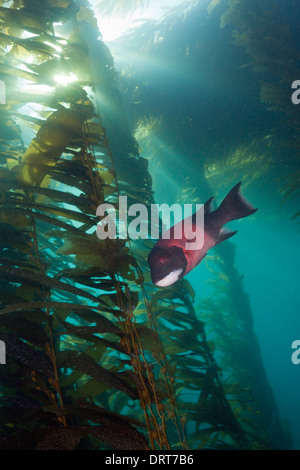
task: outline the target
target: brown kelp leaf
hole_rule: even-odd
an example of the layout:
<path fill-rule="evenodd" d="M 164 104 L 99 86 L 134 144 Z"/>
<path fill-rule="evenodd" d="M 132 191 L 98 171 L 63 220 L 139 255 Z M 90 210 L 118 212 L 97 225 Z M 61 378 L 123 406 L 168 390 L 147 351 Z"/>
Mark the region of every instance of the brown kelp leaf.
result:
<path fill-rule="evenodd" d="M 51 363 L 45 355 L 38 351 L 33 347 L 21 340 L 17 336 L 10 334 L 5 334 L 1 333 L 1 339 L 5 342 L 6 346 L 7 356 L 14 359 L 23 366 L 24 366 L 30 370 L 33 370 L 40 373 L 52 378 L 54 377 L 53 368 Z"/>
<path fill-rule="evenodd" d="M 85 173 L 82 165 L 78 165 L 77 164 L 78 168 L 75 172 L 76 165 L 74 169 L 74 162 L 69 160 L 67 161 L 62 158 L 57 161 L 55 166 L 47 165 L 41 165 L 40 168 L 44 173 L 49 175 L 53 181 L 67 185 L 74 191 L 73 187 L 79 189 L 84 195 L 88 195 L 91 191 L 91 181 Z M 74 152 L 67 148 L 66 152 L 70 153 Z"/>
<path fill-rule="evenodd" d="M 131 370 L 126 370 L 126 376 L 129 376 L 133 382 L 137 385 L 139 389 L 147 391 L 148 397 L 151 403 L 155 403 L 160 402 L 164 399 L 168 397 L 168 392 L 165 380 L 156 378 L 155 381 L 155 394 L 154 391 L 153 386 L 149 381 L 148 374 L 146 371 L 145 367 L 141 367 L 144 371 L 143 373 L 139 374 Z"/>
<path fill-rule="evenodd" d="M 35 273 L 28 270 L 15 268 L 10 266 L 0 266 L 0 278 L 10 279 L 16 282 L 21 282 L 22 284 L 37 285 L 53 288 L 65 291 L 71 293 L 75 295 L 84 297 L 94 301 L 94 302 L 101 303 L 100 299 L 76 287 L 66 283 L 62 282 L 41 274 L 42 273 Z"/>
<path fill-rule="evenodd" d="M 185 279 L 184 280 L 183 278 L 182 283 L 187 292 L 193 300 L 195 299 L 195 295 L 196 295 L 194 290 L 190 283 Z"/>
<path fill-rule="evenodd" d="M 86 122 L 83 127 L 83 131 L 87 134 L 87 137 L 94 139 L 94 143 L 102 143 L 105 136 L 105 130 L 101 124 L 94 122 Z"/>
<path fill-rule="evenodd" d="M 189 350 L 199 351 L 199 342 L 197 338 L 198 337 L 191 337 L 190 331 L 188 330 L 175 330 L 175 329 L 170 332 L 167 329 L 163 336 L 169 341 L 170 345 L 173 344 L 177 347 L 183 349 L 181 350 L 186 350 L 186 346 Z"/>
<path fill-rule="evenodd" d="M 31 203 L 31 208 L 36 210 L 43 211 L 49 214 L 52 214 L 56 216 L 62 217 L 76 221 L 84 223 L 91 223 L 91 217 L 77 211 L 72 210 L 61 207 L 41 204 L 35 204 Z M 19 201 L 17 205 L 24 205 L 28 206 L 28 201 L 24 201 L 24 202 Z M 31 214 L 35 215 L 35 211 Z M 96 222 L 96 217 L 95 220 Z"/>
<path fill-rule="evenodd" d="M 43 221 L 47 223 L 61 228 L 67 231 L 67 233 L 71 233 L 81 237 L 89 238 L 90 235 L 87 234 L 80 229 L 73 226 L 62 221 L 44 214 L 42 214 L 38 212 L 34 212 L 28 209 L 22 209 L 14 208 L 14 212 L 20 212 L 20 214 L 25 214 Z M 65 232 L 60 232 L 62 233 L 58 236 L 63 239 L 64 233 Z M 5 212 L 5 209 L 3 209 L 2 212 Z"/>
<path fill-rule="evenodd" d="M 92 309 L 96 310 L 96 307 L 87 305 L 83 305 L 66 302 L 46 301 L 45 302 L 41 301 L 35 302 L 29 302 L 13 303 L 1 309 L 0 310 L 0 314 L 7 314 L 12 312 L 27 311 L 35 309 L 70 309 L 71 311 L 82 310 L 86 309 L 88 312 Z M 103 310 L 118 316 L 121 316 L 122 312 L 101 306 L 101 310 Z"/>
<path fill-rule="evenodd" d="M 152 352 L 163 352 L 163 344 L 162 342 L 156 333 L 151 329 L 143 325 L 136 324 L 135 329 L 140 339 L 144 350 L 148 350 Z"/>
<path fill-rule="evenodd" d="M 9 65 L 0 64 L 0 71 L 1 75 L 4 74 L 10 76 L 17 77 L 32 81 L 36 81 L 38 76 L 34 74 L 18 68 L 9 66 Z"/>
<path fill-rule="evenodd" d="M 83 195 L 76 196 L 70 192 L 57 190 L 58 189 L 53 189 L 46 187 L 47 188 L 42 187 L 38 187 L 29 185 L 24 185 L 24 189 L 30 192 L 31 191 L 40 195 L 43 195 L 55 202 L 60 202 L 67 203 L 73 205 L 77 207 L 86 207 L 88 204 L 88 202 Z M 15 182 L 14 186 L 20 188 L 20 182 Z M 1 179 L 0 178 L 1 185 L 6 182 Z M 9 184 L 11 190 L 11 183 L 7 183 Z"/>
<path fill-rule="evenodd" d="M 129 354 L 124 348 L 118 340 L 118 342 L 109 340 L 98 335 L 102 332 L 100 331 L 98 326 L 76 326 L 63 322 L 64 325 L 67 331 L 60 334 L 64 336 L 67 332 L 67 334 L 72 336 L 72 342 L 73 344 L 75 339 L 74 337 L 75 335 L 77 339 L 81 339 L 86 342 L 94 343 L 98 345 L 101 344 L 105 349 L 110 348 L 118 351 L 124 354 Z"/>
<path fill-rule="evenodd" d="M 133 399 L 137 399 L 138 397 L 137 391 L 115 373 L 108 370 L 97 364 L 91 357 L 84 353 L 73 351 L 75 350 L 69 350 L 65 351 L 61 351 L 58 356 L 59 360 L 60 367 L 65 367 L 69 368 L 72 367 L 79 370 L 84 373 L 112 388 L 116 389 L 127 394 Z"/>
<path fill-rule="evenodd" d="M 22 408 L 29 411 L 34 411 L 39 409 L 43 406 L 35 400 L 29 396 L 28 396 L 21 394 L 17 395 L 19 396 L 5 395 L 4 397 L 4 395 L 0 398 L 1 402 L 7 402 L 7 406 L 17 408 Z"/>
<path fill-rule="evenodd" d="M 77 381 L 77 386 L 75 390 L 74 389 L 74 383 L 76 382 L 72 382 L 71 386 L 71 390 L 67 391 L 65 395 L 72 397 L 72 400 L 84 396 L 86 396 L 90 398 L 96 398 L 102 393 L 107 391 L 110 387 L 96 380 L 92 379 L 89 380 L 82 385 L 81 386 L 82 380 L 82 378 L 80 378 L 80 388 L 78 387 L 78 383 Z M 77 377 L 75 377 L 75 380 L 77 380 Z M 73 376 L 73 374 L 70 375 Z"/>
<path fill-rule="evenodd" d="M 144 450 L 149 446 L 144 436 L 133 427 L 125 427 L 119 426 L 118 432 L 114 427 L 106 426 L 90 426 L 89 430 L 92 435 L 105 444 L 115 449 L 120 450 Z"/>
<path fill-rule="evenodd" d="M 47 0 L 47 4 L 52 8 L 67 8 L 71 5 L 72 1 L 73 0 Z"/>
<path fill-rule="evenodd" d="M 51 32 L 48 25 L 48 19 L 38 14 L 33 10 L 28 11 L 26 8 L 19 9 L 15 9 L 0 7 L 0 18 L 2 18 L 5 23 L 5 27 L 18 28 L 26 30 L 35 33 L 44 32 L 42 33 Z"/>
<path fill-rule="evenodd" d="M 4 38 L 14 44 L 20 46 L 25 49 L 27 53 L 31 52 L 34 56 L 38 56 L 39 59 L 50 60 L 54 56 L 55 52 L 54 48 L 41 41 L 25 38 L 27 39 L 21 39 L 14 36 L 5 35 L 0 32 L 0 38 Z M 12 50 L 11 55 L 15 52 Z M 34 77 L 38 77 L 37 73 Z M 15 68 L 16 71 L 20 69 Z"/>
<path fill-rule="evenodd" d="M 91 266 L 96 266 L 102 271 L 109 273 L 120 273 L 123 277 L 127 278 L 128 272 L 132 271 L 130 267 L 136 265 L 135 259 L 128 253 L 128 250 L 125 246 L 124 240 L 117 240 L 111 239 L 101 240 L 94 234 L 92 234 L 87 241 L 75 236 L 68 236 L 67 242 L 56 252 L 60 254 L 65 255 L 75 254 L 78 261 Z"/>
<path fill-rule="evenodd" d="M 140 421 L 127 415 L 123 415 L 107 410 L 92 403 L 83 398 L 77 398 L 71 406 L 66 407 L 62 410 L 58 404 L 47 405 L 43 410 L 53 412 L 58 416 L 64 415 L 67 416 L 76 416 L 98 424 L 102 424 L 118 430 L 120 426 L 125 430 L 130 429 L 135 426 L 146 428 L 146 425 Z"/>
<path fill-rule="evenodd" d="M 31 321 L 16 315 L 13 316 L 9 315 L 2 315 L 0 318 L 0 329 L 3 333 L 3 329 L 7 328 L 16 333 L 22 338 L 26 340 L 39 347 L 44 347 L 48 340 L 47 336 L 42 326 L 35 323 Z"/>
<path fill-rule="evenodd" d="M 112 280 L 107 278 L 107 273 L 100 271 L 97 267 L 86 269 L 82 266 L 82 268 L 79 264 L 77 268 L 65 269 L 56 274 L 57 279 L 67 278 L 72 280 L 78 284 L 90 287 L 99 290 L 109 292 L 114 292 L 115 288 L 112 282 Z M 51 235 L 55 236 L 52 230 Z M 120 287 L 122 287 L 121 284 L 120 282 Z M 60 239 L 62 237 L 59 235 Z"/>
<path fill-rule="evenodd" d="M 99 313 L 96 312 L 91 310 L 90 311 L 84 310 L 78 310 L 74 313 L 78 316 L 84 320 L 89 322 L 90 323 L 96 323 L 98 331 L 98 333 L 113 333 L 119 336 L 122 336 L 122 332 L 116 325 Z"/>
<path fill-rule="evenodd" d="M 2 243 L 6 245 L 11 245 L 16 246 L 30 240 L 30 236 L 29 236 L 28 232 L 18 230 L 14 227 L 12 225 L 0 223 L 0 243 Z"/>
<path fill-rule="evenodd" d="M 41 429 L 38 433 L 38 437 L 39 441 L 33 450 L 74 450 L 79 443 L 81 439 L 86 433 L 85 428 L 70 427 L 66 428 L 60 427 L 54 427 L 56 428 Z"/>
<path fill-rule="evenodd" d="M 65 428 L 51 428 L 40 430 L 38 434 L 39 441 L 34 450 L 72 450 L 76 448 L 82 438 L 90 434 L 106 445 L 118 450 L 142 450 L 147 448 L 148 444 L 144 436 L 133 427 L 127 427 L 126 430 L 122 428 L 118 431 L 116 429 L 109 426 L 72 426 Z"/>
<path fill-rule="evenodd" d="M 81 136 L 82 126 L 85 118 L 81 113 L 62 108 L 53 113 L 45 122 L 27 149 L 19 166 L 16 171 L 19 179 L 26 183 L 34 185 L 40 185 L 46 175 L 41 166 L 55 165 L 55 164 L 63 152 L 75 137 Z"/>
<path fill-rule="evenodd" d="M 118 426 L 120 423 L 128 425 L 129 424 L 141 427 L 146 428 L 146 425 L 140 421 L 129 416 L 121 415 L 98 406 L 85 400 L 84 398 L 78 398 L 74 404 L 74 406 L 78 407 L 80 410 L 89 412 L 93 413 L 93 417 L 89 417 L 92 421 L 104 424 L 111 423 L 109 424 Z"/>

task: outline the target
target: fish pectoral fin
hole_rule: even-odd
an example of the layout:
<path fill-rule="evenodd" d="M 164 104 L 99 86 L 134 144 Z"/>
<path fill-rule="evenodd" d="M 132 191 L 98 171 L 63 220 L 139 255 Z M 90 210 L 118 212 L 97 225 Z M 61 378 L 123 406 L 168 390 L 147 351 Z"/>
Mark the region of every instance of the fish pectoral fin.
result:
<path fill-rule="evenodd" d="M 228 239 L 237 233 L 237 229 L 236 231 L 233 231 L 225 227 L 222 227 L 219 233 L 218 239 L 216 243 L 217 244 L 218 244 Z"/>

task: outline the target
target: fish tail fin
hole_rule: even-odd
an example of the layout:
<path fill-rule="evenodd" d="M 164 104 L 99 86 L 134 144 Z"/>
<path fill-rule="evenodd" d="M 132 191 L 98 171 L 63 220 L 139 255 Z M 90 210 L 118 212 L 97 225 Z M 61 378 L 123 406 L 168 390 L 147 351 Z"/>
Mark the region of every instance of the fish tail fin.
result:
<path fill-rule="evenodd" d="M 240 187 L 243 182 L 238 182 L 229 192 L 225 198 L 222 202 L 217 210 L 221 214 L 224 219 L 224 224 L 230 221 L 246 217 L 255 213 L 259 209 L 255 209 L 245 198 L 240 191 Z"/>

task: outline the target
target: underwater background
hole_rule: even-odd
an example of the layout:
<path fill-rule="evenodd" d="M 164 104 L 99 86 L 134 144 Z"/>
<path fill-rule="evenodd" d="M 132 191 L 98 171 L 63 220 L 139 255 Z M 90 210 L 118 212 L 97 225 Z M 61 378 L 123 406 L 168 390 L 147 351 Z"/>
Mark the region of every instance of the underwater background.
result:
<path fill-rule="evenodd" d="M 0 449 L 115 449 L 119 450 L 152 449 L 300 449 L 299 363 L 292 360 L 294 340 L 300 343 L 299 250 L 299 191 L 300 105 L 292 99 L 300 73 L 299 28 L 300 6 L 297 0 L 193 0 L 189 1 L 119 0 L 0 0 L 1 89 L 0 120 L 0 342 Z M 210 251 L 200 265 L 179 282 L 165 289 L 152 286 L 147 258 L 155 240 L 101 240 L 96 236 L 97 208 L 104 201 L 117 206 L 120 194 L 128 196 L 129 204 L 204 203 L 214 195 L 218 205 L 231 188 L 241 180 L 244 197 L 260 210 L 250 217 L 230 223 L 229 227 L 239 233 Z"/>

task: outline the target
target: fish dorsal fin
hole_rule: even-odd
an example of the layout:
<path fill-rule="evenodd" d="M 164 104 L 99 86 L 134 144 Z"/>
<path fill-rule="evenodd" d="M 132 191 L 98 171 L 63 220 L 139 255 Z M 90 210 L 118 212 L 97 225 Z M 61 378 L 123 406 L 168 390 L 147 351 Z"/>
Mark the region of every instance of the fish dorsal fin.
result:
<path fill-rule="evenodd" d="M 211 197 L 204 205 L 204 214 L 206 214 L 210 213 L 212 209 L 211 204 L 212 206 L 212 202 L 214 198 L 215 197 Z M 193 225 L 196 224 L 196 212 L 195 212 L 192 217 L 192 223 Z"/>
<path fill-rule="evenodd" d="M 219 233 L 218 239 L 216 244 L 218 244 L 226 240 L 231 237 L 237 233 L 237 229 L 236 231 L 232 231 L 229 229 L 225 227 L 222 227 Z"/>
<path fill-rule="evenodd" d="M 212 210 L 212 202 L 214 198 L 215 197 L 211 197 L 204 205 L 204 214 L 207 214 L 211 212 Z"/>

